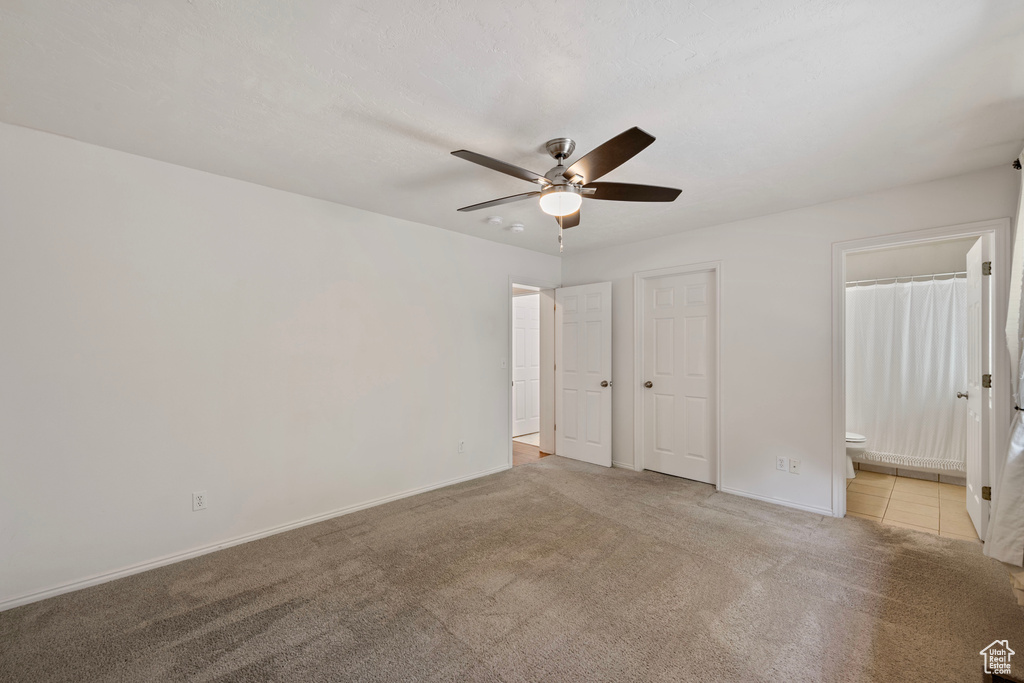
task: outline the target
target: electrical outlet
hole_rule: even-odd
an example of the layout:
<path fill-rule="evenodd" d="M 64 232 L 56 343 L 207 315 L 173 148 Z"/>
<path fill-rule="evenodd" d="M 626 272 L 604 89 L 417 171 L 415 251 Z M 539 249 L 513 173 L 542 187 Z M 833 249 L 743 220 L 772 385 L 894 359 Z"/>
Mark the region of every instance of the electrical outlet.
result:
<path fill-rule="evenodd" d="M 192 507 L 193 511 L 199 511 L 207 509 L 207 498 L 206 491 L 198 491 L 192 493 Z"/>
<path fill-rule="evenodd" d="M 789 465 L 789 472 L 795 474 L 800 474 L 800 466 L 801 462 L 799 459 L 791 458 Z"/>
<path fill-rule="evenodd" d="M 788 471 L 790 468 L 790 461 L 788 457 L 778 456 L 776 460 L 776 466 L 777 470 L 782 471 Z"/>
<path fill-rule="evenodd" d="M 458 453 L 464 453 L 465 451 L 465 441 L 460 440 L 458 443 Z"/>

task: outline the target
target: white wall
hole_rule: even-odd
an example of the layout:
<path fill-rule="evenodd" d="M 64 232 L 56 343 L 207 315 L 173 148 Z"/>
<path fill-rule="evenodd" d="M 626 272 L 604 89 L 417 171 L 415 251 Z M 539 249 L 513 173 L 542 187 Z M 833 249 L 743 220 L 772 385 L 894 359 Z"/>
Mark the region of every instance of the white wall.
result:
<path fill-rule="evenodd" d="M 507 467 L 509 396 L 505 358 L 509 339 L 509 274 L 559 281 L 559 259 L 0 123 L 0 580 L 0 606 L 11 606 L 51 589 L 388 496 Z M 192 513 L 191 492 L 207 490 L 210 509 Z"/>
<path fill-rule="evenodd" d="M 967 253 L 978 237 L 963 239 L 955 239 L 922 244 L 896 247 L 848 254 L 846 258 L 846 282 L 862 280 L 881 279 L 911 276 L 931 275 L 940 273 L 961 272 L 965 270 Z"/>
<path fill-rule="evenodd" d="M 633 376 L 633 272 L 710 261 L 722 261 L 721 366 L 723 488 L 824 512 L 831 511 L 831 246 L 833 242 L 1014 215 L 1018 173 L 1007 167 L 868 195 L 613 248 L 564 255 L 562 281 L 565 286 L 607 280 L 613 283 L 614 328 L 613 333 L 613 456 L 616 461 L 633 462 L 633 392 L 640 379 Z M 795 475 L 775 470 L 776 454 L 802 459 L 802 474 Z"/>

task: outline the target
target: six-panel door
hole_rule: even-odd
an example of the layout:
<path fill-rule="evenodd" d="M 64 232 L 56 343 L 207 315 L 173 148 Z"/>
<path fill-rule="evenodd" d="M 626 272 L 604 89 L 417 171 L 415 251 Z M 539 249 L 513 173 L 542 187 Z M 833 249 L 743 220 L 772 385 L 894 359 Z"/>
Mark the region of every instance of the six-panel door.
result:
<path fill-rule="evenodd" d="M 612 459 L 611 448 L 611 282 L 592 284 L 556 289 L 556 454 L 610 467 Z"/>
<path fill-rule="evenodd" d="M 991 390 L 982 386 L 982 375 L 991 372 L 989 363 L 988 280 L 982 273 L 983 263 L 987 257 L 987 246 L 984 238 L 979 238 L 967 254 L 967 306 L 968 332 L 967 393 L 966 496 L 966 508 L 980 538 L 985 538 L 990 504 L 982 498 L 981 490 L 988 480 L 988 415 Z"/>
<path fill-rule="evenodd" d="M 513 302 L 513 437 L 538 432 L 540 419 L 540 376 L 539 293 L 515 297 Z"/>
<path fill-rule="evenodd" d="M 643 460 L 644 468 L 712 484 L 716 483 L 717 465 L 717 447 L 714 435 L 716 321 L 714 275 L 712 271 L 704 271 L 644 279 L 643 350 L 643 382 L 651 382 L 649 389 L 644 383 Z"/>

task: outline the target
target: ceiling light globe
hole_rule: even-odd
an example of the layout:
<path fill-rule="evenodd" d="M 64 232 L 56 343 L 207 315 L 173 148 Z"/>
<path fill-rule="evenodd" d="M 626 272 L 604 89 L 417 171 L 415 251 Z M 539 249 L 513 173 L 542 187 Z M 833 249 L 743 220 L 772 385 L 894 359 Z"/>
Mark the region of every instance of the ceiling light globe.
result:
<path fill-rule="evenodd" d="M 582 198 L 578 189 L 570 185 L 557 185 L 543 190 L 539 201 L 541 210 L 550 215 L 558 217 L 572 214 L 579 210 L 582 203 Z"/>

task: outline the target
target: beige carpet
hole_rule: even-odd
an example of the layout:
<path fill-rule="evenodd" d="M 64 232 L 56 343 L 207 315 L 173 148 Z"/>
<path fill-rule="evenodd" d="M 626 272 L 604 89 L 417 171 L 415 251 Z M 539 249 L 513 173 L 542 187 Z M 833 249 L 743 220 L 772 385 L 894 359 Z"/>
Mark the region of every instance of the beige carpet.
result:
<path fill-rule="evenodd" d="M 49 600 L 0 613 L 0 681 L 688 681 L 980 681 L 982 646 L 1004 638 L 1024 653 L 1024 617 L 1016 606 L 1005 569 L 982 556 L 977 545 L 855 519 L 832 519 L 714 492 L 711 487 L 669 477 L 589 466 L 553 456 L 532 464 Z"/>

